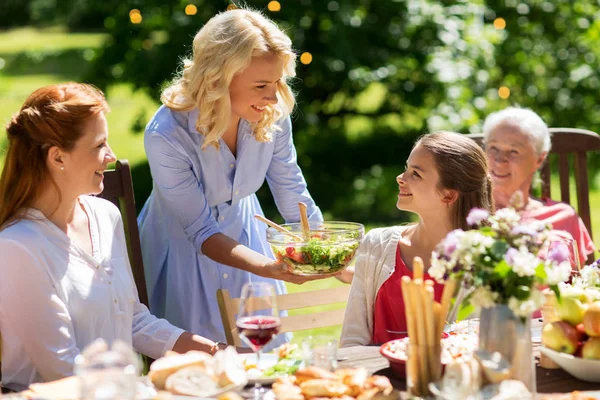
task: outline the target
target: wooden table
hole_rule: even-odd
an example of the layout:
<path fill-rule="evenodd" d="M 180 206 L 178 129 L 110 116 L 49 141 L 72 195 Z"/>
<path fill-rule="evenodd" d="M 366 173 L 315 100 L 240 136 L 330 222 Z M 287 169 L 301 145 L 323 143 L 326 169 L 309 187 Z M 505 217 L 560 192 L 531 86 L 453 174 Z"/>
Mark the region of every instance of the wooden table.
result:
<path fill-rule="evenodd" d="M 379 346 L 357 346 L 355 347 L 342 348 L 338 350 L 338 359 L 343 360 L 338 363 L 341 368 L 362 367 L 366 368 L 371 373 L 387 376 L 390 380 L 395 388 L 402 391 L 406 390 L 406 381 L 397 377 L 389 366 L 389 361 L 379 353 Z M 577 390 L 581 391 L 590 390 L 600 390 L 600 384 L 581 381 L 573 377 L 561 369 L 543 369 L 536 364 L 537 393 L 565 393 Z M 539 356 L 539 347 L 534 344 L 534 355 Z"/>

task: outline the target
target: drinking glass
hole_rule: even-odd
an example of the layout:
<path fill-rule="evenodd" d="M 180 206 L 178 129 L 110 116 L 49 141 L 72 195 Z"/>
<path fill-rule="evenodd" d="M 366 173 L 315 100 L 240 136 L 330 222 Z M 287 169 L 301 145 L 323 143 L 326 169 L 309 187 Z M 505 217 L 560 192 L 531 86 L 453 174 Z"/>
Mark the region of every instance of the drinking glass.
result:
<path fill-rule="evenodd" d="M 326 336 L 310 336 L 302 341 L 302 354 L 306 366 L 314 366 L 331 371 L 337 370 L 337 352 L 338 344 L 337 339 Z"/>
<path fill-rule="evenodd" d="M 548 254 L 551 254 L 555 252 L 563 252 L 566 250 L 568 253 L 568 259 L 571 265 L 572 274 L 578 274 L 581 268 L 579 252 L 577 241 L 571 237 L 563 235 L 556 235 L 551 238 L 549 243 Z"/>
<path fill-rule="evenodd" d="M 262 348 L 272 340 L 278 334 L 280 327 L 280 322 L 278 310 L 276 302 L 276 293 L 275 289 L 271 284 L 264 282 L 250 282 L 243 286 L 240 300 L 240 307 L 236 324 L 240 338 L 256 352 L 257 358 L 256 365 L 260 370 L 260 360 Z M 261 399 L 264 394 L 264 389 L 258 380 L 256 381 L 254 389 L 254 399 Z"/>

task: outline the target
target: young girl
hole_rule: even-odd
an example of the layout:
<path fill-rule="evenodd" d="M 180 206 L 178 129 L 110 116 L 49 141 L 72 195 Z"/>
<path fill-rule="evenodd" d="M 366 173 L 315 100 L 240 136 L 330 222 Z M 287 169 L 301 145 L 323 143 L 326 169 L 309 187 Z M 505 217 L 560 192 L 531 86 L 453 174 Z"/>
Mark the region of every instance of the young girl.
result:
<path fill-rule="evenodd" d="M 477 207 L 489 210 L 493 209 L 491 182 L 487 170 L 486 158 L 481 148 L 472 140 L 456 133 L 440 132 L 423 136 L 415 145 L 408 159 L 405 172 L 398 176 L 399 193 L 396 205 L 398 209 L 413 212 L 419 216 L 419 222 L 413 225 L 374 229 L 370 231 L 361 244 L 358 252 L 353 280 L 342 330 L 341 346 L 378 344 L 407 335 L 403 296 L 400 287 L 401 278 L 406 275 L 412 278 L 413 257 L 420 256 L 428 270 L 431 256 L 437 244 L 451 231 L 458 228 L 467 229 L 466 217 L 472 208 Z M 443 286 L 436 283 L 434 287 L 436 301 L 440 301 Z"/>
<path fill-rule="evenodd" d="M 299 222 L 298 202 L 307 204 L 309 220 L 322 221 L 322 214 L 310 196 L 296 157 L 289 115 L 294 107 L 294 96 L 286 82 L 295 75 L 295 58 L 290 39 L 271 21 L 258 12 L 238 8 L 214 16 L 198 33 L 193 41 L 193 59 L 184 61 L 181 75 L 161 94 L 163 104 L 146 127 L 145 146 L 154 182 L 153 191 L 138 218 L 151 310 L 175 324 L 199 334 L 225 340 L 216 294 L 217 289 L 226 288 L 233 297 L 239 297 L 244 283 L 262 281 L 274 284 L 279 295 L 285 292 L 284 281 L 302 283 L 310 278 L 291 274 L 284 263 L 276 261 L 266 240 L 266 226 L 255 219 L 254 214 L 263 214 L 255 192 L 267 181 L 279 210 L 286 222 Z"/>

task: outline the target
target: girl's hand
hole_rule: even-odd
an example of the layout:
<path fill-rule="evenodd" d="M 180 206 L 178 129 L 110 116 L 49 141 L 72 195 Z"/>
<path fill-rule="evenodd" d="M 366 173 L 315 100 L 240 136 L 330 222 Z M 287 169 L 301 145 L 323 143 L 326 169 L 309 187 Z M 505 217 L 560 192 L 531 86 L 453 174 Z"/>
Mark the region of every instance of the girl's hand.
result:
<path fill-rule="evenodd" d="M 333 276 L 340 281 L 344 283 L 350 284 L 352 281 L 354 274 L 354 266 L 349 266 L 336 274 L 336 275 Z"/>

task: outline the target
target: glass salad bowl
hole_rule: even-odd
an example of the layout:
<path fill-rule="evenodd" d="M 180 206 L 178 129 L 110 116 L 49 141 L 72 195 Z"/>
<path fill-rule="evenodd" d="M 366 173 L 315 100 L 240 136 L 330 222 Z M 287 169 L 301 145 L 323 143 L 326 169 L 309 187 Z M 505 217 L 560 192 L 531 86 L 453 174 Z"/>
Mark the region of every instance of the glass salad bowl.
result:
<path fill-rule="evenodd" d="M 285 224 L 281 225 L 286 230 L 298 236 L 299 241 L 287 234 L 279 231 L 271 227 L 267 229 L 267 240 L 271 246 L 274 254 L 278 260 L 286 262 L 291 268 L 292 272 L 298 275 L 332 275 L 344 269 L 352 262 L 364 233 L 364 226 L 358 223 L 331 221 L 327 222 L 310 222 L 310 237 L 304 238 L 300 223 Z"/>

